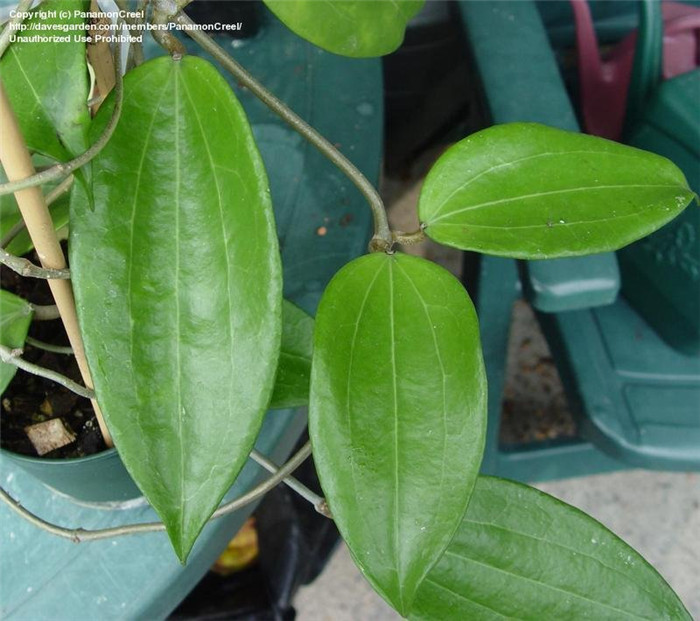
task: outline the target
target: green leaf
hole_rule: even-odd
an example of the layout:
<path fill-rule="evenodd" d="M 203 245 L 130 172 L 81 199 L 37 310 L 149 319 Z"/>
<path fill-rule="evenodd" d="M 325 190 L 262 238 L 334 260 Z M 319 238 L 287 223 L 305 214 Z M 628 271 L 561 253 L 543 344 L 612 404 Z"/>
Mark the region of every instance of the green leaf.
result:
<path fill-rule="evenodd" d="M 441 156 L 426 178 L 419 201 L 419 214 L 427 235 L 439 243 L 466 250 L 525 259 L 536 259 L 582 255 L 615 250 L 656 230 L 683 210 L 694 196 L 680 170 L 670 161 L 657 155 L 591 136 L 555 129 L 532 123 L 516 123 L 491 127 L 462 140 Z"/>
<path fill-rule="evenodd" d="M 317 313 L 311 384 L 309 423 L 316 467 L 334 519 L 358 566 L 378 591 L 402 614 L 406 614 L 422 579 L 443 552 L 465 512 L 482 457 L 486 419 L 486 384 L 475 311 L 462 285 L 440 266 L 409 255 L 374 253 L 351 262 L 335 276 L 323 296 Z"/>
<path fill-rule="evenodd" d="M 14 194 L 0 195 L 0 240 L 22 219 Z M 55 229 L 58 230 L 68 225 L 68 205 L 69 201 L 68 193 L 58 199 L 50 208 Z M 4 248 L 10 253 L 17 256 L 24 255 L 33 248 L 33 244 L 25 228 Z M 35 167 L 47 167 L 57 164 L 55 160 L 39 155 L 33 155 L 32 160 Z M 46 195 L 62 181 L 61 180 L 50 182 L 41 187 Z M 7 183 L 7 177 L 0 166 L 0 183 Z"/>
<path fill-rule="evenodd" d="M 23 348 L 33 314 L 28 302 L 4 290 L 0 290 L 0 344 L 10 348 Z M 17 367 L 0 361 L 0 395 L 4 391 L 16 373 Z"/>
<path fill-rule="evenodd" d="M 461 619 L 503 619 L 510 618 L 539 620 L 584 619 L 658 619 L 691 620 L 689 615 L 678 598 L 661 576 L 633 549 L 590 516 L 542 492 L 522 484 L 480 475 L 463 522 L 443 556 L 420 587 L 410 619 L 414 620 Z"/>
<path fill-rule="evenodd" d="M 14 41 L 0 60 L 0 75 L 28 146 L 30 150 L 39 152 L 60 161 L 65 161 L 85 150 L 87 146 L 87 134 L 90 118 L 87 102 L 89 93 L 89 79 L 85 55 L 85 43 L 74 41 L 73 35 L 84 31 L 58 31 L 61 25 L 79 24 L 85 21 L 74 13 L 86 9 L 88 4 L 83 0 L 47 0 L 33 11 L 34 16 L 23 23 L 29 28 L 16 34 L 20 37 L 49 36 L 69 36 L 69 41 L 56 42 Z M 54 17 L 40 17 L 38 12 L 51 13 Z M 70 16 L 63 18 L 60 13 L 66 13 Z"/>
<path fill-rule="evenodd" d="M 281 265 L 266 175 L 244 112 L 228 85 L 210 63 L 188 55 L 178 62 L 165 57 L 146 62 L 125 77 L 123 114 L 111 141 L 94 161 L 95 212 L 90 211 L 82 184 L 74 187 L 71 215 L 70 257 L 79 317 L 98 399 L 123 462 L 164 522 L 179 558 L 185 560 L 198 534 L 243 466 L 254 443 L 271 396 L 281 339 Z M 94 131 L 99 133 L 111 114 L 112 98 L 98 111 Z"/>
<path fill-rule="evenodd" d="M 50 212 L 54 225 L 55 230 L 58 231 L 68 226 L 69 220 L 69 195 L 64 195 L 58 199 L 50 208 Z M 6 247 L 7 252 L 16 256 L 21 256 L 29 252 L 33 249 L 33 243 L 26 228 L 24 228 Z"/>
<path fill-rule="evenodd" d="M 396 50 L 402 43 L 407 22 L 423 7 L 424 0 L 329 0 L 264 0 L 269 9 L 288 27 L 299 36 L 326 50 L 340 55 L 354 57 L 373 57 L 385 55 Z"/>
<path fill-rule="evenodd" d="M 287 300 L 283 300 L 282 311 L 282 338 L 280 354 L 273 393 L 269 407 L 273 409 L 279 409 L 297 407 L 307 405 L 309 400 L 309 390 L 313 343 L 314 321 L 309 315 Z"/>

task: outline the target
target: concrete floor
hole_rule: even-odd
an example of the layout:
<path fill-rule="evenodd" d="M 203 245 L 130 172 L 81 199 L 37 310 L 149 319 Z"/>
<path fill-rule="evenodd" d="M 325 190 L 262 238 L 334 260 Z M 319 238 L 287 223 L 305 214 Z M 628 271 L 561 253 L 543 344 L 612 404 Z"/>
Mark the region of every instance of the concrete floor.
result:
<path fill-rule="evenodd" d="M 629 471 L 537 484 L 538 488 L 587 512 L 613 531 L 645 557 L 665 578 L 676 591 L 693 617 L 700 619 L 700 474 L 655 472 L 640 470 Z M 345 546 L 341 545 L 320 577 L 311 585 L 301 590 L 296 600 L 299 621 L 386 621 L 401 618 L 372 589 L 355 566 Z M 413 231 L 418 227 L 415 212 L 420 183 L 385 180 L 383 186 L 385 201 L 390 207 L 390 219 L 394 230 Z M 419 254 L 439 263 L 458 274 L 461 263 L 459 253 L 430 242 L 406 249 L 413 254 Z M 515 387 L 528 385 L 515 377 Z M 535 400 L 536 388 L 531 388 Z"/>

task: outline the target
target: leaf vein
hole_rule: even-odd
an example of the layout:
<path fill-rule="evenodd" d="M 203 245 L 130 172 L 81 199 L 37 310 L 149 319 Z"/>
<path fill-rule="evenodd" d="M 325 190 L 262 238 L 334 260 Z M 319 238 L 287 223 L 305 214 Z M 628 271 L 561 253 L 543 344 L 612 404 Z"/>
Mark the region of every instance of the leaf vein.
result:
<path fill-rule="evenodd" d="M 449 549 L 445 551 L 445 556 L 450 556 L 485 567 L 494 571 L 505 574 L 514 578 L 526 581 L 542 587 L 546 590 L 550 590 L 566 594 L 568 596 L 583 600 L 600 607 L 615 611 L 629 617 L 637 619 L 644 619 L 646 618 L 606 603 L 595 600 L 575 592 L 543 582 L 534 578 L 513 572 L 497 566 L 474 558 L 456 554 Z"/>
<path fill-rule="evenodd" d="M 432 217 L 436 217 L 454 196 L 480 178 L 499 169 L 506 168 L 524 162 L 545 157 L 554 156 L 554 157 L 570 155 L 599 155 L 600 151 L 580 150 L 573 150 L 571 151 L 549 152 L 538 153 L 495 165 L 479 173 L 464 183 L 460 185 L 447 196 L 432 215 Z M 638 156 L 626 153 L 607 153 L 605 154 L 618 157 L 636 157 Z"/>
<path fill-rule="evenodd" d="M 540 192 L 499 199 L 468 206 L 452 211 L 432 220 L 428 220 L 428 226 L 433 225 L 446 218 L 450 218 L 465 212 L 478 210 L 485 207 L 533 198 L 538 198 L 546 196 L 554 196 L 584 191 L 593 191 L 615 189 L 646 188 L 679 188 L 678 184 L 611 184 L 607 185 L 601 185 L 593 187 L 589 186 L 584 186 Z M 493 227 L 483 227 L 486 228 L 495 228 Z"/>

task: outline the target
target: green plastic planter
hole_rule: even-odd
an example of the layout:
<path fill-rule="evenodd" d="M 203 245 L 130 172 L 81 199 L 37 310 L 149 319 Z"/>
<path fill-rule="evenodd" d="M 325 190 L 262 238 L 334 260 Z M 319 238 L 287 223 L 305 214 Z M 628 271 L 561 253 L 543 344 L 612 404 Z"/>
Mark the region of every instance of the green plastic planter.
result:
<path fill-rule="evenodd" d="M 2 449 L 3 456 L 27 472 L 54 491 L 82 502 L 97 503 L 126 501 L 142 495 L 123 465 L 116 449 L 112 448 L 101 453 L 86 457 L 71 459 L 50 459 L 19 455 Z"/>

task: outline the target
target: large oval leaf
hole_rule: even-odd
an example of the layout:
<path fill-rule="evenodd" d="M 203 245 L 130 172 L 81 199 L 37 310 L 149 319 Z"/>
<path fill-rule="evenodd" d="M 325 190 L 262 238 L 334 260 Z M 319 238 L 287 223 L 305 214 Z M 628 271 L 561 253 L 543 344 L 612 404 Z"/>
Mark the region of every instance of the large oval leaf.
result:
<path fill-rule="evenodd" d="M 356 259 L 336 275 L 325 292 L 316 316 L 309 421 L 316 467 L 333 516 L 358 566 L 379 592 L 403 615 L 408 612 L 418 585 L 442 553 L 463 517 L 483 453 L 486 407 L 486 386 L 476 314 L 462 285 L 441 267 L 417 257 L 379 253 Z"/>
<path fill-rule="evenodd" d="M 272 397 L 269 405 L 270 409 L 281 409 L 308 405 L 310 377 L 313 345 L 314 320 L 305 312 L 287 300 L 283 300 L 282 313 L 282 336 L 279 360 Z"/>
<path fill-rule="evenodd" d="M 90 211 L 82 186 L 75 187 L 71 210 L 71 264 L 82 331 L 99 403 L 125 466 L 164 521 L 179 558 L 185 559 L 198 533 L 242 467 L 258 433 L 271 394 L 280 344 L 281 322 L 281 268 L 266 175 L 243 110 L 222 77 L 208 62 L 190 56 L 176 62 L 166 56 L 143 64 L 125 77 L 123 114 L 111 141 L 94 161 L 94 212 Z M 100 108 L 94 130 L 99 133 L 113 106 L 112 99 Z"/>
<path fill-rule="evenodd" d="M 531 487 L 502 479 L 480 476 L 463 522 L 443 556 L 420 587 L 410 619 L 418 620 L 499 619 L 511 618 L 541 620 L 581 619 L 612 620 L 624 619 L 691 620 L 689 615 L 678 598 L 660 575 L 633 549 L 598 522 L 581 511 Z"/>
<path fill-rule="evenodd" d="M 0 75 L 29 148 L 58 160 L 65 161 L 85 150 L 87 146 L 87 133 L 90 120 L 88 105 L 89 82 L 86 61 L 86 44 L 74 38 L 73 34 L 85 34 L 81 30 L 61 32 L 59 28 L 81 25 L 84 21 L 80 12 L 87 10 L 89 3 L 84 0 L 47 0 L 32 12 L 33 16 L 24 22 L 25 30 L 16 34 L 28 40 L 13 42 L 0 60 Z M 31 41 L 34 36 L 51 37 L 56 35 L 69 36 L 69 41 Z"/>
<path fill-rule="evenodd" d="M 424 0 L 329 0 L 264 0 L 266 4 L 278 18 L 296 34 L 326 50 L 341 55 L 353 57 L 372 57 L 385 55 L 397 49 L 403 40 L 407 22 L 423 7 Z"/>
<path fill-rule="evenodd" d="M 598 138 L 532 123 L 515 123 L 491 127 L 462 140 L 441 156 L 426 178 L 419 201 L 419 213 L 426 232 L 435 241 L 462 249 L 518 258 L 533 259 L 573 256 L 615 250 L 656 230 L 683 210 L 694 196 L 680 170 L 670 161 L 657 155 Z"/>
<path fill-rule="evenodd" d="M 7 291 L 0 289 L 0 344 L 13 349 L 23 347 L 33 315 L 31 307 L 29 303 Z M 17 372 L 17 367 L 8 363 L 0 362 L 0 395 L 5 389 Z"/>

